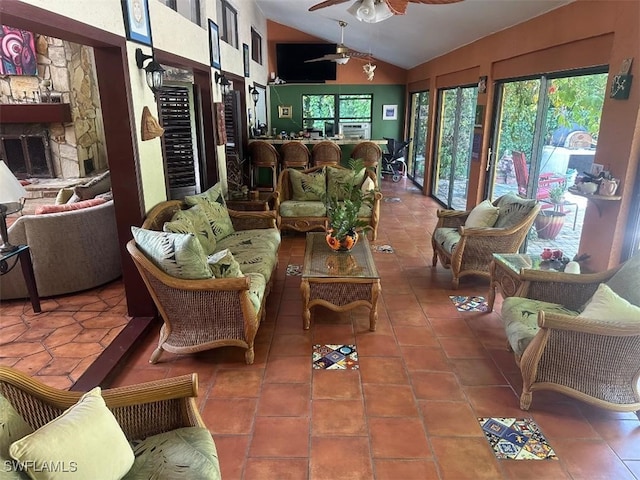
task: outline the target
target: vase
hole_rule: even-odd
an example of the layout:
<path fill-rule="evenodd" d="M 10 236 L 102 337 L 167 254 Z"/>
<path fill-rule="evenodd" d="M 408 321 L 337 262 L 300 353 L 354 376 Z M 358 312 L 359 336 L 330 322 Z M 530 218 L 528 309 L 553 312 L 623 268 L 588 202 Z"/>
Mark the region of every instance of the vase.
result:
<path fill-rule="evenodd" d="M 535 220 L 535 225 L 538 237 L 537 238 L 554 240 L 561 230 L 564 223 L 565 213 L 553 211 L 541 211 L 537 216 Z"/>
<path fill-rule="evenodd" d="M 328 230 L 326 235 L 326 239 L 327 243 L 332 250 L 339 252 L 346 252 L 350 251 L 354 247 L 358 240 L 359 236 L 357 232 L 351 232 L 341 238 L 334 237 L 332 230 Z"/>

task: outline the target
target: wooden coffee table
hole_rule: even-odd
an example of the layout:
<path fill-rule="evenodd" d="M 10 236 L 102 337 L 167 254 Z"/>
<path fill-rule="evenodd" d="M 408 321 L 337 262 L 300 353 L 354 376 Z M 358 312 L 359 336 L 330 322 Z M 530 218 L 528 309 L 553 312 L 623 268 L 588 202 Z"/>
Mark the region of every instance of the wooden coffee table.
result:
<path fill-rule="evenodd" d="M 303 329 L 309 329 L 311 318 L 311 307 L 320 305 L 338 312 L 346 311 L 361 306 L 370 307 L 370 330 L 375 332 L 377 319 L 377 301 L 381 290 L 380 278 L 375 265 L 368 240 L 365 235 L 361 234 L 358 242 L 350 252 L 335 252 L 330 249 L 325 240 L 325 233 L 307 233 L 305 255 L 302 276 L 301 290 L 303 301 Z"/>

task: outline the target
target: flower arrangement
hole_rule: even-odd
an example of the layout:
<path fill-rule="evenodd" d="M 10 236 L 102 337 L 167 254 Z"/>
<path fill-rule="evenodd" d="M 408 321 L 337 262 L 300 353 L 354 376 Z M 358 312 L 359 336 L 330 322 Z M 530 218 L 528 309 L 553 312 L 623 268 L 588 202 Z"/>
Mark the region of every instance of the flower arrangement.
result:
<path fill-rule="evenodd" d="M 365 170 L 363 159 L 350 159 L 349 166 L 353 172 L 349 181 L 340 185 L 340 195 L 332 195 L 326 194 L 324 200 L 326 204 L 329 230 L 328 235 L 344 245 L 346 250 L 353 246 L 357 240 L 357 231 L 367 231 L 370 227 L 367 221 L 359 219 L 358 215 L 363 205 L 373 206 L 375 190 L 363 191 L 357 181 Z M 351 243 L 348 238 L 355 239 Z M 330 242 L 328 238 L 329 245 L 334 248 Z"/>

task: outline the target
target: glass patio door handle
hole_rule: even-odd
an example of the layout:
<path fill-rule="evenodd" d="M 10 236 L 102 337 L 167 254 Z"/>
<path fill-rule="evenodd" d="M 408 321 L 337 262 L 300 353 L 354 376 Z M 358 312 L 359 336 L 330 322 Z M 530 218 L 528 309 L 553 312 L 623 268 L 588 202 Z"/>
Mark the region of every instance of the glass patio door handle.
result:
<path fill-rule="evenodd" d="M 493 159 L 493 152 L 492 148 L 489 148 L 488 151 L 488 155 L 486 169 L 487 172 L 490 171 Z"/>

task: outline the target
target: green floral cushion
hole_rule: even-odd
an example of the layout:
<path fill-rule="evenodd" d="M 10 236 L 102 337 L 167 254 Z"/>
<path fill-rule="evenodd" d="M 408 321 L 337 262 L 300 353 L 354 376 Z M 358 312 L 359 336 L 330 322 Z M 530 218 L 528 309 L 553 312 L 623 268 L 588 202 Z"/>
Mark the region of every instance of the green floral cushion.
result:
<path fill-rule="evenodd" d="M 331 167 L 327 167 L 328 183 L 327 191 L 329 196 L 338 200 L 344 200 L 347 195 L 348 189 L 352 184 L 356 186 L 360 194 L 359 190 L 364 180 L 365 174 L 365 170 L 356 171 L 349 169 L 342 169 Z"/>
<path fill-rule="evenodd" d="M 194 234 L 203 247 L 206 254 L 210 254 L 214 252 L 216 248 L 216 240 L 210 224 L 207 219 L 206 213 L 201 205 L 196 205 L 186 210 L 180 210 L 174 214 L 170 222 L 166 222 L 163 227 L 164 232 L 177 233 L 190 233 Z"/>
<path fill-rule="evenodd" d="M 513 350 L 517 355 L 521 355 L 539 330 L 537 322 L 538 311 L 544 310 L 546 313 L 550 313 L 577 316 L 578 312 L 570 310 L 558 304 L 518 297 L 509 297 L 504 300 L 501 312 L 503 324 L 510 344 Z"/>
<path fill-rule="evenodd" d="M 223 249 L 227 248 L 234 252 L 258 248 L 264 248 L 268 245 L 275 256 L 281 243 L 281 238 L 280 231 L 276 228 L 268 228 L 266 229 L 256 229 L 237 231 L 226 237 L 218 243 L 218 249 Z"/>
<path fill-rule="evenodd" d="M 242 277 L 243 275 L 238 262 L 233 255 L 228 249 L 224 249 L 207 257 L 207 261 L 209 264 L 213 276 L 217 278 L 235 278 Z"/>
<path fill-rule="evenodd" d="M 132 446 L 135 456 L 135 460 L 133 466 L 122 480 L 175 480 L 179 479 L 192 480 L 219 480 L 221 476 L 216 448 L 208 429 L 199 427 L 186 427 L 148 437 L 143 440 L 133 441 Z"/>
<path fill-rule="evenodd" d="M 32 433 L 34 430 L 20 415 L 6 398 L 0 395 L 0 467 L 1 471 L 0 476 L 3 480 L 26 480 L 30 478 L 26 473 L 15 469 L 10 469 L 4 468 L 10 465 L 11 459 L 9 452 L 9 448 L 12 443 Z"/>
<path fill-rule="evenodd" d="M 166 273 L 172 276 L 185 279 L 198 279 L 211 278 L 212 276 L 203 247 L 193 234 L 179 234 L 147 230 L 132 226 L 131 230 L 136 243 L 142 252 L 157 266 Z"/>
<path fill-rule="evenodd" d="M 295 169 L 288 169 L 291 184 L 293 192 L 293 200 L 302 201 L 314 201 L 321 200 L 326 190 L 326 179 L 324 169 L 318 171 L 313 173 L 307 174 Z"/>
<path fill-rule="evenodd" d="M 450 253 L 452 253 L 457 244 L 460 240 L 460 235 L 457 228 L 445 227 L 440 228 L 436 229 L 433 236 L 436 243 L 443 246 L 444 250 Z"/>
<path fill-rule="evenodd" d="M 634 256 L 627 261 L 605 284 L 618 295 L 628 301 L 633 305 L 640 306 L 640 288 L 637 287 L 640 283 L 640 252 L 637 252 Z"/>
<path fill-rule="evenodd" d="M 246 276 L 250 278 L 249 297 L 251 302 L 257 313 L 260 309 L 266 288 L 266 282 L 265 278 L 262 274 L 258 273 L 248 273 Z"/>
<path fill-rule="evenodd" d="M 535 199 L 524 199 L 512 193 L 508 193 L 500 198 L 497 205 L 499 210 L 498 217 L 494 225 L 495 228 L 509 228 L 521 223 L 524 219 L 531 211 L 537 203 Z"/>
<path fill-rule="evenodd" d="M 322 217 L 326 216 L 326 207 L 324 203 L 320 201 L 305 201 L 287 200 L 280 204 L 280 212 L 281 217 Z"/>
<path fill-rule="evenodd" d="M 202 206 L 204 210 L 216 240 L 217 241 L 234 232 L 234 228 L 228 213 L 222 190 L 221 185 L 218 183 L 206 191 L 200 194 L 185 197 L 184 200 L 187 205 L 193 206 L 198 204 Z"/>
<path fill-rule="evenodd" d="M 277 263 L 277 257 L 268 249 L 257 249 L 241 251 L 234 253 L 234 257 L 238 262 L 243 273 L 247 274 L 252 273 L 259 273 L 263 275 L 267 283 L 270 280 L 273 270 Z"/>

